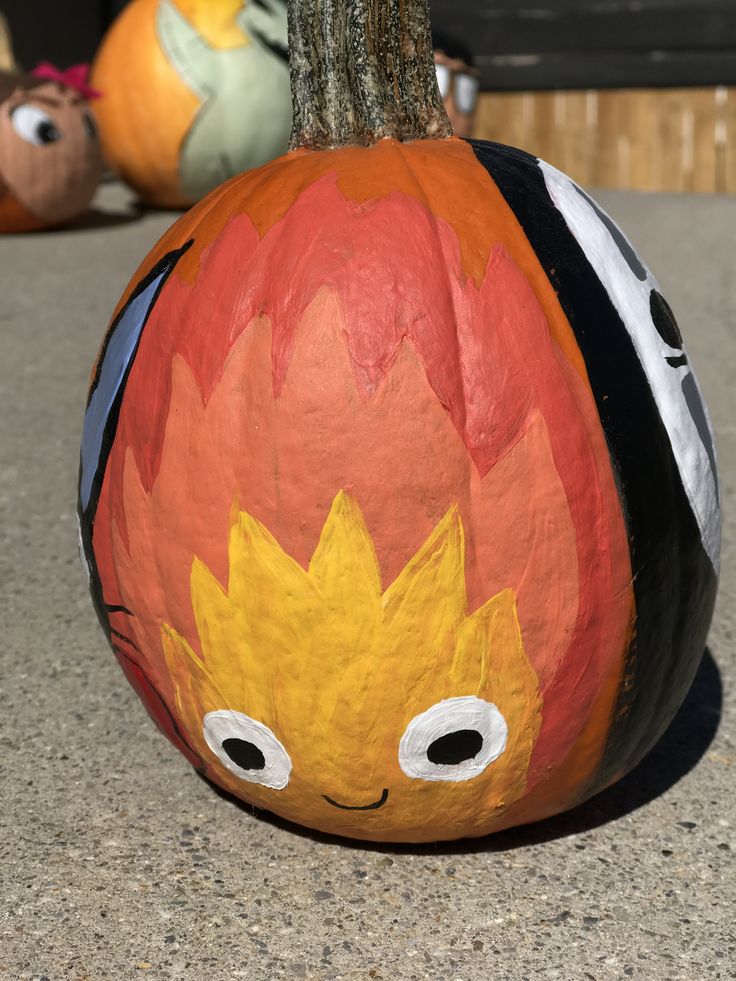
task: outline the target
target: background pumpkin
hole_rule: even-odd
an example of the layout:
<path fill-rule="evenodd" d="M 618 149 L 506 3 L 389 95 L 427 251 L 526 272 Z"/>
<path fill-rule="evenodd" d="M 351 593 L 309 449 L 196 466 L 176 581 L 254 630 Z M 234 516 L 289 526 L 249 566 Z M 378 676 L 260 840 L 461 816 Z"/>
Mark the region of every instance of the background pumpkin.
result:
<path fill-rule="evenodd" d="M 132 0 L 116 20 L 103 41 L 93 67 L 93 82 L 103 93 L 98 112 L 105 155 L 113 168 L 149 203 L 167 206 L 190 205 L 224 180 L 245 169 L 259 165 L 285 151 L 290 131 L 291 113 L 286 46 L 286 12 L 283 0 Z"/>
<path fill-rule="evenodd" d="M 41 75 L 0 72 L 0 233 L 29 231 L 68 222 L 86 210 L 96 190 L 102 172 L 102 160 L 94 118 L 82 91 L 73 85 L 65 83 L 65 75 L 49 65 L 39 67 Z M 84 65 L 68 70 L 72 78 L 80 81 L 87 75 Z"/>
<path fill-rule="evenodd" d="M 363 838 L 415 841 L 478 835 L 570 808 L 635 765 L 667 725 L 687 690 L 703 650 L 715 594 L 719 536 L 715 464 L 707 419 L 669 308 L 619 229 L 565 177 L 517 150 L 452 138 L 437 92 L 425 0 L 394 7 L 355 2 L 343 27 L 297 0 L 290 7 L 296 147 L 289 155 L 227 184 L 177 223 L 146 260 L 112 323 L 95 372 L 85 422 L 80 481 L 81 540 L 97 609 L 124 669 L 162 729 L 208 777 L 248 801 L 315 828 Z M 352 51 L 366 54 L 356 73 Z"/>

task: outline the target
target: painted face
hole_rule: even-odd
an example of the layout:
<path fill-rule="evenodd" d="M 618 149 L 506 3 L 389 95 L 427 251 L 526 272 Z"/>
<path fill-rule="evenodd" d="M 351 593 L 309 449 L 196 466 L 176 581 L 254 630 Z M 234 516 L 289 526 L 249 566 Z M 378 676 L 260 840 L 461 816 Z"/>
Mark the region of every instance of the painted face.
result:
<path fill-rule="evenodd" d="M 228 587 L 226 591 L 203 562 L 195 561 L 191 579 L 192 599 L 203 657 L 196 654 L 182 636 L 165 624 L 162 645 L 176 689 L 177 709 L 203 760 L 223 786 L 282 816 L 344 835 L 420 837 L 440 820 L 450 831 L 468 831 L 468 813 L 477 812 L 480 829 L 485 809 L 504 808 L 524 793 L 528 763 L 541 720 L 537 678 L 524 653 L 513 592 L 504 590 L 468 616 L 465 583 L 463 525 L 456 508 L 451 509 L 393 583 L 383 592 L 375 549 L 357 502 L 341 491 L 335 500 L 307 570 L 282 550 L 264 526 L 242 511 L 230 531 Z"/>
<path fill-rule="evenodd" d="M 543 161 L 540 165 L 550 195 L 607 291 L 634 346 L 650 385 L 670 440 L 686 493 L 701 532 L 704 546 L 716 571 L 720 561 L 720 525 L 715 451 L 712 430 L 696 378 L 691 369 L 676 321 L 654 278 L 641 262 L 620 228 L 579 188 L 566 176 Z"/>
<path fill-rule="evenodd" d="M 6 193 L 43 225 L 53 225 L 64 221 L 83 211 L 91 199 L 100 177 L 102 161 L 95 122 L 91 110 L 82 96 L 65 86 L 50 81 L 30 88 L 18 86 L 0 106 L 0 185 L 4 185 Z"/>
<path fill-rule="evenodd" d="M 477 70 L 467 65 L 462 59 L 448 57 L 439 49 L 435 53 L 435 63 L 438 87 L 455 134 L 464 138 L 472 136 L 479 85 Z"/>

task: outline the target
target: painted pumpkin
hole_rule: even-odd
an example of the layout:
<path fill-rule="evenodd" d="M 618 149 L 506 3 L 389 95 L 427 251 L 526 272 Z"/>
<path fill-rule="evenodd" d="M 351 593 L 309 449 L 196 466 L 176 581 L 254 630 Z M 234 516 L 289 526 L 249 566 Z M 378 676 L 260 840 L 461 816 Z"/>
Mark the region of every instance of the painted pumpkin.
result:
<path fill-rule="evenodd" d="M 518 150 L 450 137 L 437 91 L 424 0 L 394 8 L 391 36 L 418 38 L 415 47 L 397 44 L 365 90 L 349 87 L 349 38 L 331 37 L 326 57 L 313 7 L 295 0 L 292 21 L 300 52 L 311 47 L 311 75 L 293 64 L 298 146 L 285 157 L 228 183 L 175 224 L 148 257 L 120 304 L 95 367 L 84 425 L 80 479 L 81 543 L 97 611 L 126 674 L 162 730 L 204 775 L 247 802 L 322 831 L 366 839 L 420 841 L 481 835 L 572 807 L 632 768 L 662 734 L 685 695 L 702 653 L 714 601 L 719 542 L 716 472 L 710 426 L 674 319 L 657 286 L 617 226 L 563 174 Z M 353 100 L 351 113 L 329 115 L 328 87 L 316 64 Z"/>
<path fill-rule="evenodd" d="M 92 93 L 85 87 L 86 67 L 76 66 L 65 74 L 45 63 L 33 74 L 0 73 L 0 233 L 29 231 L 66 223 L 86 211 L 96 189 L 102 172 L 102 159 L 95 122 L 86 97 Z"/>
<path fill-rule="evenodd" d="M 284 0 L 131 0 L 109 30 L 93 65 L 93 84 L 105 94 L 97 106 L 103 146 L 108 161 L 146 202 L 166 206 L 182 206 L 194 203 L 221 182 L 243 170 L 264 164 L 285 151 L 292 125 L 287 53 L 286 10 Z"/>

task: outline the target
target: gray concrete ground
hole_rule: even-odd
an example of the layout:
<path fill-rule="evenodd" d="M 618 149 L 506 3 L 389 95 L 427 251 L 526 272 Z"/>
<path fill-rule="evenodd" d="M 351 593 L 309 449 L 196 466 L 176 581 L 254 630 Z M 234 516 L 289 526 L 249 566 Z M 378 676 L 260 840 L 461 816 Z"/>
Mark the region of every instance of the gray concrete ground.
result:
<path fill-rule="evenodd" d="M 726 543 L 721 594 L 707 657 L 684 709 L 652 755 L 621 784 L 561 819 L 475 843 L 414 849 L 372 848 L 326 840 L 256 817 L 215 794 L 158 733 L 124 680 L 97 627 L 77 560 L 74 514 L 78 443 L 87 376 L 111 310 L 132 272 L 173 216 L 154 212 L 129 222 L 122 189 L 108 185 L 97 200 L 101 211 L 87 228 L 1 240 L 0 478 L 1 686 L 0 978 L 75 981 L 277 979 L 510 979 L 689 981 L 736 978 L 734 857 L 736 850 L 734 715 L 736 560 L 734 513 L 736 490 L 736 199 L 603 193 L 600 197 L 646 256 L 678 315 L 716 424 L 722 472 Z"/>

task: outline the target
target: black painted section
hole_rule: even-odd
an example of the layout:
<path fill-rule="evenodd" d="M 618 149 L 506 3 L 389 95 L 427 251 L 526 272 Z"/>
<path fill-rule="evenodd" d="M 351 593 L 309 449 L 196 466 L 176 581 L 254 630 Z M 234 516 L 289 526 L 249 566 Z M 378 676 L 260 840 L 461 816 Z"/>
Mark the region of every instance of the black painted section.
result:
<path fill-rule="evenodd" d="M 122 605 L 109 604 L 105 604 L 105 607 L 108 614 L 119 612 L 131 616 L 133 615 L 131 610 L 126 607 Z"/>
<path fill-rule="evenodd" d="M 435 765 L 456 765 L 462 762 L 475 758 L 483 747 L 483 738 L 481 733 L 476 730 L 469 730 L 465 729 L 449 733 L 433 741 L 427 749 L 427 758 Z"/>
<path fill-rule="evenodd" d="M 714 605 L 717 580 L 684 491 L 668 437 L 634 346 L 606 291 L 547 192 L 542 173 L 534 156 L 496 144 L 472 141 L 476 157 L 497 184 L 525 232 L 564 309 L 583 356 L 609 448 L 629 530 L 636 608 L 635 636 L 627 659 L 627 681 L 620 695 L 602 765 L 590 793 L 601 789 L 616 775 L 633 767 L 662 735 L 686 695 L 702 655 Z"/>
<path fill-rule="evenodd" d="M 663 341 L 669 346 L 676 349 L 681 349 L 683 345 L 682 337 L 674 315 L 667 301 L 657 290 L 653 289 L 650 294 L 650 311 L 654 325 Z"/>
<path fill-rule="evenodd" d="M 228 738 L 223 741 L 222 746 L 229 758 L 238 766 L 244 770 L 261 770 L 265 768 L 265 758 L 263 752 L 252 742 L 237 738 Z"/>

